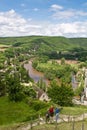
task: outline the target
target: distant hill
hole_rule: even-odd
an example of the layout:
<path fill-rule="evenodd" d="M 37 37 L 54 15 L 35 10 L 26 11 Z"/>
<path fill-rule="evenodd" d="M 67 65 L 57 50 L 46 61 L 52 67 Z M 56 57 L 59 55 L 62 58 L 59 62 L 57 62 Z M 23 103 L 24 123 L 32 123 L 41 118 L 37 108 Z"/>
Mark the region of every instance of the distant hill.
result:
<path fill-rule="evenodd" d="M 48 47 L 53 48 L 51 49 L 62 50 L 67 50 L 65 49 L 69 50 L 75 48 L 81 48 L 87 50 L 87 38 L 69 38 L 53 36 L 52 37 L 50 36 L 25 36 L 21 37 L 0 37 L 0 44 L 9 45 L 17 44 L 18 43 L 22 43 L 18 45 L 21 46 L 23 43 L 24 45 L 31 44 L 37 44 L 41 45 L 39 44 L 44 44 Z"/>
<path fill-rule="evenodd" d="M 70 55 L 70 58 L 73 57 L 75 58 L 78 57 L 79 54 L 80 56 L 79 55 L 80 59 L 82 54 L 83 55 L 86 57 L 87 49 L 87 38 L 69 38 L 58 36 L 59 37 L 55 36 L 25 36 L 21 37 L 6 37 L 0 38 L 0 44 L 6 45 L 10 46 L 9 45 L 18 48 L 16 47 L 26 48 L 30 48 L 28 49 L 36 51 L 38 54 L 42 54 L 47 55 L 52 58 L 52 55 L 54 55 L 53 58 L 57 58 L 65 57 L 65 58 Z M 56 54 L 61 54 L 63 55 L 61 57 Z M 56 55 L 56 57 L 54 56 Z"/>

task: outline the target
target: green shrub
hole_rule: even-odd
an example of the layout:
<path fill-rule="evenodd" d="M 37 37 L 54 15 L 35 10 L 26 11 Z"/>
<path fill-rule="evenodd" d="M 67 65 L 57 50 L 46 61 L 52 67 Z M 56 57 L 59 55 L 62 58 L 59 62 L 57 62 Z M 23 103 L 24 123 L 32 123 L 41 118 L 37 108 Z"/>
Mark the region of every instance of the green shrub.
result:
<path fill-rule="evenodd" d="M 47 104 L 44 102 L 40 101 L 36 100 L 38 101 L 33 101 L 33 102 L 32 106 L 34 110 L 38 111 L 42 109 L 47 107 Z"/>

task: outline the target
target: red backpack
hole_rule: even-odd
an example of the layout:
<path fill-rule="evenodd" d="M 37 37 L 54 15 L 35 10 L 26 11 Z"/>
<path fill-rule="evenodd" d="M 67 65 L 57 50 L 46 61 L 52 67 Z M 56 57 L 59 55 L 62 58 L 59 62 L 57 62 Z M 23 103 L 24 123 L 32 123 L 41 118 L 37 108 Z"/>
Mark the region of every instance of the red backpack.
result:
<path fill-rule="evenodd" d="M 50 113 L 54 113 L 54 108 L 52 106 L 49 110 Z"/>

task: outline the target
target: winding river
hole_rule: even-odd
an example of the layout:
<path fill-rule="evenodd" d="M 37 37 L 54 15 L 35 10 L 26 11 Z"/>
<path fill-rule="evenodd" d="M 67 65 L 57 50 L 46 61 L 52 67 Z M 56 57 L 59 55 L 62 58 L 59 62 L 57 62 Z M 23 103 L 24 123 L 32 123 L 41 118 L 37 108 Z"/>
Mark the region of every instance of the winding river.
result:
<path fill-rule="evenodd" d="M 28 71 L 30 77 L 36 82 L 38 82 L 38 80 L 40 80 L 42 78 L 44 82 L 48 85 L 49 84 L 49 80 L 45 78 L 43 73 L 36 70 L 32 67 L 32 61 L 30 61 L 26 64 L 24 64 L 24 68 Z"/>

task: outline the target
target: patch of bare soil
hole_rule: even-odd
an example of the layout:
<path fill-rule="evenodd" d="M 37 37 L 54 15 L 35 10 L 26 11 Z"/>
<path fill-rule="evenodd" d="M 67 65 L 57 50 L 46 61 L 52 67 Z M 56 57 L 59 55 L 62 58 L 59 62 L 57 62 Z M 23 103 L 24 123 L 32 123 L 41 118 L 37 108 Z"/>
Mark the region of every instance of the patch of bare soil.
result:
<path fill-rule="evenodd" d="M 77 64 L 79 62 L 75 60 L 65 60 L 65 63 L 68 64 Z M 62 60 L 57 60 L 57 64 L 58 62 L 60 65 L 61 61 Z"/>

